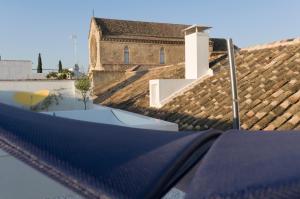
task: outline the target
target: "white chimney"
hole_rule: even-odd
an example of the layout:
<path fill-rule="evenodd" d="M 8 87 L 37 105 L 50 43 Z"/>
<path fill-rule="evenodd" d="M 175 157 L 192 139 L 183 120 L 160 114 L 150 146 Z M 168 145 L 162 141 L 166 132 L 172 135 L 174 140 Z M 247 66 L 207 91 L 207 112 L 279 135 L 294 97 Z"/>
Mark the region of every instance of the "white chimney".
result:
<path fill-rule="evenodd" d="M 185 79 L 155 79 L 149 81 L 150 99 L 150 106 L 153 107 L 159 108 L 175 97 L 178 93 L 182 92 L 191 85 L 197 80 L 213 75 L 213 71 L 209 67 L 209 38 L 208 33 L 203 32 L 211 27 L 207 27 L 194 25 L 184 30 L 185 34 Z"/>
<path fill-rule="evenodd" d="M 206 75 L 212 75 L 212 71 L 209 67 L 209 37 L 208 33 L 204 32 L 205 30 L 210 28 L 211 27 L 206 27 L 194 25 L 184 30 L 185 34 L 185 78 L 188 79 L 197 79 L 202 77 Z"/>

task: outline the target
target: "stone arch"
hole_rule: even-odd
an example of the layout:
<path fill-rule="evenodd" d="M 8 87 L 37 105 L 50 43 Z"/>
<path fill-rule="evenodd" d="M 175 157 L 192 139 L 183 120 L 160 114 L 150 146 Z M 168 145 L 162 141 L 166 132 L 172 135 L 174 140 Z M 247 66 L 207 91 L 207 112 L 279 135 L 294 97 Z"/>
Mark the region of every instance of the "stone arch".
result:
<path fill-rule="evenodd" d="M 90 41 L 90 59 L 92 68 L 95 68 L 97 61 L 97 42 L 95 36 L 92 36 L 92 37 Z"/>

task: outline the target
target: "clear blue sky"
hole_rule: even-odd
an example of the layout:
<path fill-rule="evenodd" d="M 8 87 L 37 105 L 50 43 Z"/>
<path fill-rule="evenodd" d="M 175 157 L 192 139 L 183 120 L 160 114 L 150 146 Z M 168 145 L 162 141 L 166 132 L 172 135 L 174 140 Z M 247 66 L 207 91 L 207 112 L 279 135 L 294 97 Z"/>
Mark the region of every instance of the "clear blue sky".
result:
<path fill-rule="evenodd" d="M 43 63 L 45 67 L 52 68 L 56 67 L 60 58 L 65 66 L 74 66 L 74 60 L 72 43 L 70 39 L 70 34 L 76 34 L 78 38 L 78 52 L 80 65 L 87 67 L 88 61 L 88 43 L 87 43 L 90 19 L 92 15 L 92 10 L 95 9 L 95 16 L 97 17 L 175 23 L 192 24 L 202 24 L 212 26 L 211 37 L 232 37 L 238 46 L 243 47 L 283 39 L 296 37 L 300 37 L 300 0 L 294 0 L 184 0 L 65 0 L 50 0 L 46 1 L 36 0 L 1 0 L 0 5 L 0 53 L 3 59 L 30 59 L 36 66 L 38 53 L 42 52 Z"/>

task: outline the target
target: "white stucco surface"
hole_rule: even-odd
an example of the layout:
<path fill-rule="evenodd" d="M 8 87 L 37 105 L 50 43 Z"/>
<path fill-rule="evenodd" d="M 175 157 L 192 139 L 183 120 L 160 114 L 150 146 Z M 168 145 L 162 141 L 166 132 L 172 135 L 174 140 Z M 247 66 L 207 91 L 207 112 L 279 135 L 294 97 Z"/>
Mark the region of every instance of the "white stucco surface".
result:
<path fill-rule="evenodd" d="M 32 63 L 33 62 L 24 60 L 25 61 L 17 60 L 0 60 L 0 80 L 8 80 L 25 79 L 29 79 L 31 75 L 32 71 Z"/>
<path fill-rule="evenodd" d="M 196 80 L 186 79 L 158 79 L 154 80 L 150 80 L 149 84 L 150 96 L 150 106 L 153 107 L 159 108 L 163 106 L 165 101 L 170 97 L 176 93 L 179 92 L 187 86 L 191 84 L 191 83 Z"/>
<path fill-rule="evenodd" d="M 56 117 L 60 117 L 78 120 L 98 123 L 105 124 L 109 124 L 121 126 L 125 126 L 134 128 L 149 129 L 157 130 L 172 131 L 178 131 L 178 126 L 177 124 L 149 117 L 134 113 L 130 112 L 103 106 L 98 105 L 94 105 L 88 110 L 75 110 L 65 111 L 45 112 L 42 113 L 52 115 Z"/>
<path fill-rule="evenodd" d="M 207 74 L 210 69 L 209 68 L 209 38 L 207 33 L 203 32 L 194 32 L 194 33 L 186 35 L 185 38 L 185 79 L 197 79 Z"/>
<path fill-rule="evenodd" d="M 0 81 L 0 102 L 3 103 L 23 108 L 28 108 L 21 105 L 17 103 L 14 99 L 16 92 L 20 91 L 31 92 L 35 92 L 41 90 L 48 90 L 53 93 L 60 94 L 62 98 L 58 98 L 58 105 L 54 102 L 50 105 L 48 109 L 49 111 L 56 110 L 67 110 L 80 109 L 84 109 L 84 105 L 82 101 L 79 101 L 80 97 L 78 93 L 76 93 L 75 89 L 74 80 L 23 80 L 21 81 Z M 89 102 L 88 107 L 93 103 Z"/>

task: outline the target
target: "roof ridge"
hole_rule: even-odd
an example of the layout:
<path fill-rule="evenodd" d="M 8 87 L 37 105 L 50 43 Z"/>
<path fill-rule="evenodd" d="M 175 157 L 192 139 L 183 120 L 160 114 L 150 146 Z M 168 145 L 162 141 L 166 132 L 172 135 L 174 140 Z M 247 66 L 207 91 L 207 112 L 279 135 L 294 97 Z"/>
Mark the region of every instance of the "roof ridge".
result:
<path fill-rule="evenodd" d="M 97 20 L 103 20 L 118 21 L 128 22 L 139 23 L 147 23 L 156 24 L 169 25 L 173 25 L 188 26 L 192 26 L 189 24 L 174 23 L 170 22 L 160 22 L 150 21 L 134 20 L 120 19 L 110 18 L 94 17 Z"/>
<path fill-rule="evenodd" d="M 101 29 L 102 33 L 102 35 L 107 36 L 117 35 L 148 36 L 154 36 L 159 38 L 163 38 L 167 37 L 172 38 L 178 38 L 183 39 L 184 35 L 182 31 L 185 28 L 189 26 L 190 25 L 180 24 L 163 23 L 155 22 L 136 21 L 126 20 L 113 19 L 99 18 L 94 18 L 97 26 Z"/>
<path fill-rule="evenodd" d="M 261 44 L 248 47 L 240 49 L 242 50 L 240 51 L 251 51 L 264 49 L 273 48 L 277 47 L 282 46 L 294 45 L 300 43 L 300 37 L 296 37 L 298 38 L 287 39 L 276 41 L 269 43 Z"/>

